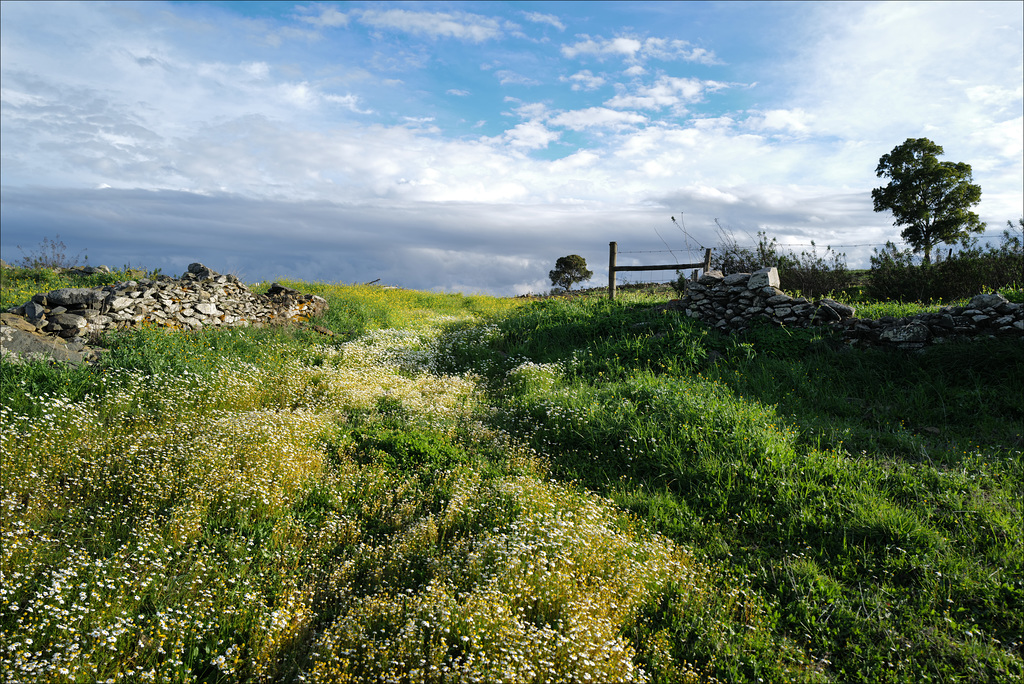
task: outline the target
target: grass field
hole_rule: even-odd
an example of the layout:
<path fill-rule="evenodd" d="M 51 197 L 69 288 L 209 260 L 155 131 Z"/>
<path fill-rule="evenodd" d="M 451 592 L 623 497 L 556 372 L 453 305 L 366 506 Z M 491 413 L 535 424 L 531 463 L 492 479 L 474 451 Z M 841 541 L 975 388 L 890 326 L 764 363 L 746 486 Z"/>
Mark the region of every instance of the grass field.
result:
<path fill-rule="evenodd" d="M 654 311 L 667 295 L 624 292 L 615 303 L 593 297 L 527 301 L 296 282 L 282 283 L 329 299 L 331 340 L 304 328 L 167 334 L 151 328 L 110 336 L 99 368 L 2 365 L 0 504 L 0 672 L 4 681 L 313 681 L 664 681 L 979 682 L 1024 680 L 1024 409 L 1024 355 L 1019 341 L 936 347 L 920 354 L 846 350 L 821 332 L 757 330 L 745 338 L 725 337 L 677 314 Z M 53 286 L 25 273 L 5 276 L 1 298 L 4 307 Z"/>

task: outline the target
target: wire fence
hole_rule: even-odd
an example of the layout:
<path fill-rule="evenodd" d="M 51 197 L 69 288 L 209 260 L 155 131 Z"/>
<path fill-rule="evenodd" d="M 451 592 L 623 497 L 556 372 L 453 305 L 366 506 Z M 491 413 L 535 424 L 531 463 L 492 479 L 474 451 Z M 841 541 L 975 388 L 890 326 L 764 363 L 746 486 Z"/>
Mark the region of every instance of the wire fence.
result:
<path fill-rule="evenodd" d="M 688 252 L 693 252 L 698 250 L 682 248 L 673 250 L 671 249 L 649 250 L 627 250 L 619 251 L 619 254 L 638 254 L 661 253 Z M 844 248 L 875 247 L 885 247 L 887 243 L 863 243 L 857 244 L 824 245 L 828 249 Z M 815 242 L 810 242 L 806 243 L 773 243 L 777 247 L 821 247 L 822 245 Z M 747 245 L 737 242 L 737 246 L 744 249 L 753 249 L 757 247 L 757 244 L 751 244 Z M 901 240 L 892 240 L 892 242 L 898 246 L 910 246 Z M 700 246 L 700 250 L 706 249 L 704 246 Z"/>
<path fill-rule="evenodd" d="M 622 285 L 663 284 L 677 280 L 678 276 L 666 277 L 661 270 L 642 271 L 638 268 L 627 276 L 624 272 L 622 276 Z M 686 254 L 689 260 L 692 255 L 704 252 L 707 248 L 699 244 L 697 248 L 693 247 L 692 237 L 687 247 L 673 249 L 669 248 L 661 249 L 627 250 L 617 251 L 618 255 L 632 255 L 671 254 L 674 258 L 678 254 Z M 830 245 L 824 245 L 824 249 L 835 250 L 846 248 L 862 248 L 866 247 L 883 248 L 890 242 L 903 249 L 910 246 L 902 240 L 891 240 L 886 243 L 865 243 Z M 773 247 L 823 247 L 815 241 L 804 243 L 774 243 Z M 755 250 L 759 243 L 744 244 L 736 243 L 739 248 Z"/>

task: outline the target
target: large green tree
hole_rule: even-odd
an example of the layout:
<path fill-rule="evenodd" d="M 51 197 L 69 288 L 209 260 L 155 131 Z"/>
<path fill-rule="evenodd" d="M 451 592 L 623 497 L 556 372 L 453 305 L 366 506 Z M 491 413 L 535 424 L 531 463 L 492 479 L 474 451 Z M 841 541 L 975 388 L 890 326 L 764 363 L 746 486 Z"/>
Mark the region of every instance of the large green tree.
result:
<path fill-rule="evenodd" d="M 592 277 L 593 272 L 587 268 L 586 260 L 581 255 L 568 255 L 557 259 L 555 269 L 550 271 L 549 275 L 552 285 L 562 287 L 568 291 L 574 283 L 585 281 Z"/>
<path fill-rule="evenodd" d="M 894 226 L 905 226 L 900 235 L 918 252 L 923 252 L 925 263 L 931 262 L 931 249 L 940 242 L 950 244 L 968 239 L 970 233 L 981 233 L 986 226 L 970 208 L 980 203 L 981 187 L 972 183 L 972 169 L 968 163 L 940 161 L 936 158 L 943 153 L 943 148 L 927 138 L 909 138 L 889 153 L 882 156 L 876 169 L 876 176 L 890 179 L 889 185 L 871 190 L 875 212 L 892 211 L 894 218 Z"/>

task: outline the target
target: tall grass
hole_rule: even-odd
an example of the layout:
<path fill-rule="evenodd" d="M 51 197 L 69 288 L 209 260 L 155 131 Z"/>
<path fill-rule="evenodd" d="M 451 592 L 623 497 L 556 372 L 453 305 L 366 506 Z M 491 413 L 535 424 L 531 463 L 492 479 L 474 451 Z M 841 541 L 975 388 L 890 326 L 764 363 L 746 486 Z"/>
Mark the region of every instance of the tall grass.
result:
<path fill-rule="evenodd" d="M 828 335 L 810 331 L 726 338 L 685 318 L 655 310 L 658 297 L 625 294 L 617 303 L 583 298 L 535 302 L 288 282 L 284 284 L 328 297 L 330 338 L 310 329 L 244 329 L 170 334 L 152 328 L 113 335 L 97 369 L 2 365 L 0 504 L 0 670 L 8 681 L 837 681 L 1009 681 L 1023 677 L 1022 463 L 1020 347 L 992 342 L 901 356 L 842 351 Z"/>
<path fill-rule="evenodd" d="M 331 345 L 309 332 L 273 329 L 172 334 L 150 328 L 111 336 L 101 367 L 66 371 L 43 365 L 4 366 L 0 516 L 0 668 L 6 681 L 236 681 L 467 680 L 558 681 L 697 680 L 716 673 L 715 663 L 680 657 L 678 640 L 658 616 L 665 612 L 730 636 L 722 638 L 758 661 L 757 668 L 793 679 L 815 678 L 821 667 L 789 641 L 774 638 L 763 603 L 735 581 L 581 486 L 549 478 L 550 459 L 483 420 L 492 410 L 481 402 L 476 372 L 445 373 L 437 321 L 451 330 L 472 330 L 473 310 L 509 310 L 510 302 L 322 286 L 333 305 L 352 304 L 335 325 L 362 325 L 363 335 L 339 328 Z M 397 319 L 413 325 L 402 330 L 377 326 Z"/>
<path fill-rule="evenodd" d="M 847 352 L 825 333 L 758 330 L 743 338 L 724 337 L 673 313 L 658 313 L 646 302 L 569 301 L 547 302 L 520 309 L 493 325 L 486 338 L 493 355 L 485 364 L 477 341 L 464 351 L 475 367 L 488 369 L 493 422 L 552 457 L 552 472 L 608 496 L 659 532 L 693 549 L 708 565 L 727 568 L 750 581 L 754 595 L 765 602 L 776 639 L 793 641 L 824 664 L 825 676 L 836 681 L 988 681 L 1021 678 L 1024 623 L 1024 575 L 1022 525 L 1024 364 L 1018 340 L 932 348 L 927 353 Z M 674 621 L 678 657 L 713 665 L 731 679 L 752 681 L 758 676 L 755 663 L 729 642 L 712 649 L 698 630 Z"/>

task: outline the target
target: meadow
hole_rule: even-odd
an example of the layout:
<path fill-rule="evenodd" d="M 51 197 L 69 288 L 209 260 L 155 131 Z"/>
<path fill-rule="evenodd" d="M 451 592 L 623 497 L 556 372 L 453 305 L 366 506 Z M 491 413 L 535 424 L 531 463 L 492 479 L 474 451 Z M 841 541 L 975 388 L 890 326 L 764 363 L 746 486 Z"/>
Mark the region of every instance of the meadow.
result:
<path fill-rule="evenodd" d="M 851 351 L 823 331 L 755 330 L 745 337 L 723 336 L 678 314 L 654 309 L 667 295 L 625 291 L 615 303 L 595 296 L 534 301 L 284 281 L 287 286 L 327 297 L 329 338 L 309 328 L 212 330 L 173 334 L 150 328 L 110 335 L 97 368 L 2 364 L 0 503 L 0 677 L 10 682 L 677 681 L 813 682 L 1024 681 L 1024 408 L 1024 355 L 1019 342 L 990 340 L 907 353 Z M 33 273 L 5 272 L 0 299 L 5 307 L 50 286 Z M 861 303 L 859 313 L 893 311 L 894 304 Z"/>

